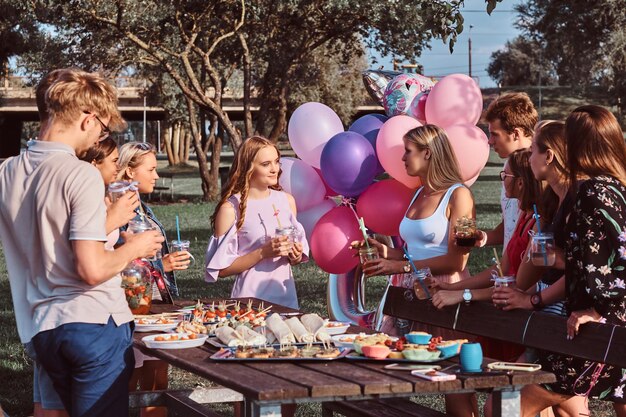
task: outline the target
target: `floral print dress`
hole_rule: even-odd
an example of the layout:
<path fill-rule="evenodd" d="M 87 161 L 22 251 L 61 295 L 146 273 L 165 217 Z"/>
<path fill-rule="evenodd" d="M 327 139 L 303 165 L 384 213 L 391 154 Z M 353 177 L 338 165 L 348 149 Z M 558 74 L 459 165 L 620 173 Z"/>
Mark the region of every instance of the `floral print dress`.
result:
<path fill-rule="evenodd" d="M 613 177 L 599 176 L 584 182 L 580 185 L 573 210 L 567 222 L 565 247 L 566 265 L 566 305 L 568 312 L 588 309 L 592 307 L 603 317 L 602 322 L 620 326 L 626 326 L 626 187 Z M 551 371 L 557 376 L 557 381 L 546 388 L 564 394 L 588 395 L 590 397 L 625 404 L 624 389 L 626 385 L 626 369 L 595 363 L 582 359 L 546 352 L 540 355 L 540 361 L 544 369 Z"/>

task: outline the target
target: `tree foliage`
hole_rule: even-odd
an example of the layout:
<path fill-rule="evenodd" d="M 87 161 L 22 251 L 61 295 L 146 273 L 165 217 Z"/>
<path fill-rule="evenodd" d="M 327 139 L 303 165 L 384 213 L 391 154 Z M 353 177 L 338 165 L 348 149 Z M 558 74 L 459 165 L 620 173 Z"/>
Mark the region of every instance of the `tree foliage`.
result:
<path fill-rule="evenodd" d="M 378 0 L 140 0 L 30 0 L 29 4 L 39 21 L 55 28 L 50 36 L 29 59 L 40 62 L 39 72 L 44 73 L 61 55 L 66 63 L 111 74 L 126 72 L 160 82 L 159 87 L 168 99 L 166 105 L 170 114 L 187 119 L 200 168 L 206 198 L 214 197 L 222 137 L 229 140 L 234 149 L 238 147 L 243 136 L 257 132 L 275 140 L 286 130 L 289 111 L 303 98 L 316 97 L 332 105 L 339 100 L 339 112 L 350 109 L 358 78 L 365 47 L 377 48 L 383 55 L 391 54 L 414 63 L 433 39 L 439 38 L 453 46 L 457 36 L 463 29 L 462 0 L 441 1 L 419 0 L 382 2 Z M 234 73 L 241 77 L 244 100 L 244 119 L 243 132 L 238 129 L 223 108 L 224 94 Z M 259 107 L 254 126 L 250 109 L 255 100 Z M 201 119 L 208 119 L 214 127 L 205 133 Z M 486 0 L 487 8 L 490 12 L 499 0 Z M 206 158 L 207 152 L 212 156 L 210 162 Z"/>
<path fill-rule="evenodd" d="M 554 64 L 559 84 L 564 85 L 585 85 L 600 84 L 606 86 L 617 97 L 626 98 L 626 80 L 623 76 L 626 71 L 626 10 L 623 0 L 600 0 L 592 2 L 581 0 L 530 0 L 516 6 L 519 16 L 518 26 L 522 29 L 525 37 L 541 43 L 544 47 L 544 54 Z"/>
<path fill-rule="evenodd" d="M 552 61 L 546 57 L 543 57 L 542 48 L 540 43 L 526 37 L 520 36 L 512 40 L 507 42 L 504 48 L 495 52 L 491 56 L 491 61 L 487 69 L 488 74 L 501 86 L 544 85 L 552 85 L 556 84 L 556 72 Z"/>

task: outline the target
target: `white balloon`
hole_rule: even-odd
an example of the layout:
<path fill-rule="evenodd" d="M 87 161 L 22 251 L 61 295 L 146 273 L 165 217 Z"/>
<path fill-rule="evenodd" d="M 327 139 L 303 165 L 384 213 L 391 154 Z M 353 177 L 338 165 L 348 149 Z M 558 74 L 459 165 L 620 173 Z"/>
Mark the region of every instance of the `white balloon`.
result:
<path fill-rule="evenodd" d="M 324 198 L 326 193 L 326 189 L 322 180 L 316 171 L 309 165 L 303 161 L 295 158 L 285 157 L 281 157 L 281 165 L 282 173 L 279 182 L 282 188 L 293 196 L 295 200 L 298 212 L 306 210 L 320 203 Z"/>

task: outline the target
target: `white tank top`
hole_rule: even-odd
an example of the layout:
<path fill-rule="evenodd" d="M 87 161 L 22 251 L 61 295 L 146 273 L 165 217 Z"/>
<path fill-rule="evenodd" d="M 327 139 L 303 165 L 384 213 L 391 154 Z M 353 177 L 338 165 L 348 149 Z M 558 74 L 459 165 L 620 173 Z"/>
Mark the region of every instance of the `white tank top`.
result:
<path fill-rule="evenodd" d="M 446 215 L 446 211 L 450 197 L 455 189 L 464 186 L 460 182 L 453 185 L 447 190 L 434 213 L 426 218 L 420 219 L 411 219 L 406 217 L 406 213 L 400 224 L 399 230 L 401 238 L 406 242 L 408 251 L 412 258 L 416 260 L 420 260 L 427 259 L 447 254 L 448 250 L 449 220 Z M 424 188 L 422 186 L 416 193 L 411 201 L 409 209 Z"/>

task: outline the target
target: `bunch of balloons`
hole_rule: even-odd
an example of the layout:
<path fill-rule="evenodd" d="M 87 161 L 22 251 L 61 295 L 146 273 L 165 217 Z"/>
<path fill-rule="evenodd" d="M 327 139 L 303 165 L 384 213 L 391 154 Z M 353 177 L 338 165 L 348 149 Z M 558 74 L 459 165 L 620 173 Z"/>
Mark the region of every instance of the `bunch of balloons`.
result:
<path fill-rule="evenodd" d="M 485 134 L 476 125 L 482 110 L 482 94 L 473 79 L 461 74 L 450 75 L 436 82 L 427 77 L 414 74 L 398 74 L 383 87 L 385 78 L 394 73 L 369 71 L 363 75 L 369 93 L 385 107 L 387 115 L 369 114 L 358 119 L 345 131 L 341 121 L 334 111 L 324 104 L 313 102 L 306 103 L 297 108 L 289 121 L 288 132 L 290 143 L 299 158 L 281 158 L 283 173 L 279 184 L 295 198 L 298 211 L 298 220 L 303 224 L 315 259 L 320 268 L 332 274 L 344 274 L 356 267 L 358 260 L 349 248 L 350 242 L 362 239 L 357 217 L 363 217 L 367 227 L 374 232 L 392 236 L 399 235 L 398 228 L 416 188 L 420 186 L 420 178 L 407 176 L 402 159 L 404 148 L 403 137 L 411 129 L 426 123 L 435 124 L 445 129 L 457 157 L 463 179 L 468 186 L 474 182 L 487 161 L 489 148 Z M 338 205 L 328 197 L 341 195 L 346 203 L 357 199 L 356 210 L 349 204 Z M 385 172 L 392 178 L 376 181 L 376 177 Z"/>

